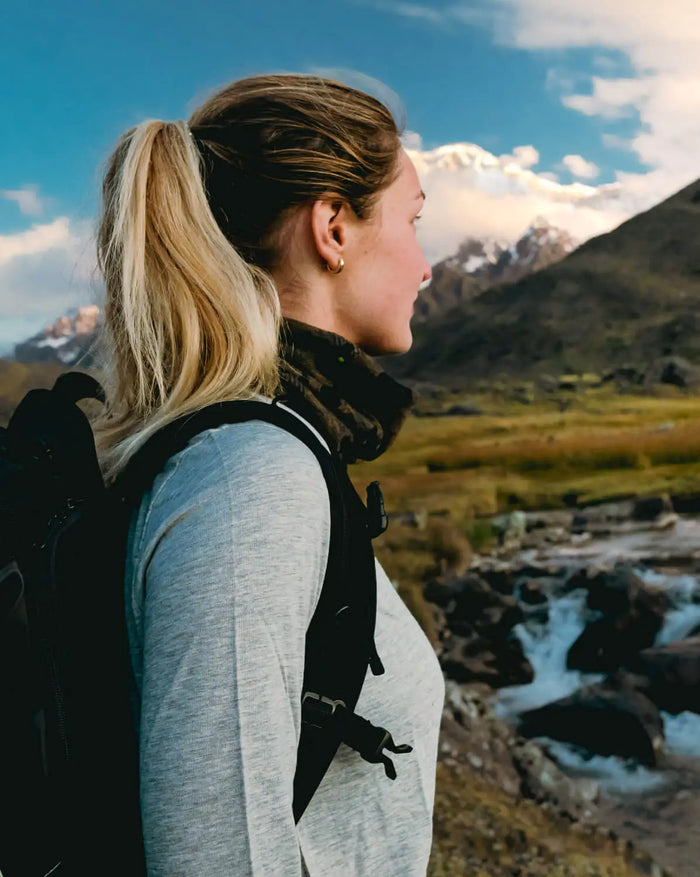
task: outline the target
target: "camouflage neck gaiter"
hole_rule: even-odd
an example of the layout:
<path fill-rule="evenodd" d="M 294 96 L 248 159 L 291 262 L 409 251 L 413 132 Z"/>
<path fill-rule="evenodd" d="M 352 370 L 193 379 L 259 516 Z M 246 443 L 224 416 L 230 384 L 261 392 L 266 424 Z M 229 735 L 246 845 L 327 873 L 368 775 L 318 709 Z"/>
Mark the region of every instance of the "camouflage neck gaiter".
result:
<path fill-rule="evenodd" d="M 346 464 L 362 460 L 373 460 L 382 454 L 394 440 L 413 401 L 413 391 L 394 380 L 365 352 L 339 335 L 290 319 L 284 319 L 281 339 L 281 394 L 277 396 L 304 417 L 323 435 L 333 452 Z"/>

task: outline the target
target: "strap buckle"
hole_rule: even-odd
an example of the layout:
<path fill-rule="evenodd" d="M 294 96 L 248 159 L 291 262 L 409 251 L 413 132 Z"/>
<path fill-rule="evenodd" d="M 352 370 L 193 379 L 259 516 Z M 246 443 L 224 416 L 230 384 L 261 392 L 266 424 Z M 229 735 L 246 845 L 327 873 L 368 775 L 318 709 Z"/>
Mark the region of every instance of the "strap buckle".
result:
<path fill-rule="evenodd" d="M 329 720 L 334 714 L 338 706 L 346 707 L 346 704 L 341 700 L 334 700 L 321 695 L 315 692 L 308 691 L 303 694 L 302 701 L 302 721 L 314 727 L 320 728 L 324 728 Z"/>

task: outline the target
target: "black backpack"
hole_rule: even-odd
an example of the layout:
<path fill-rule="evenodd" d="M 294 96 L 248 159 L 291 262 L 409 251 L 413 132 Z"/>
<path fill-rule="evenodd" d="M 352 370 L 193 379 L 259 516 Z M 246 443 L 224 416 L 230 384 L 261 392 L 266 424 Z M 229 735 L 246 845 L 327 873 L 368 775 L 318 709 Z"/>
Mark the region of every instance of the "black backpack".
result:
<path fill-rule="evenodd" d="M 412 747 L 395 745 L 390 733 L 353 713 L 369 666 L 375 676 L 384 672 L 374 645 L 376 578 L 371 540 L 386 528 L 387 522 L 377 481 L 368 486 L 366 507 L 343 467 L 300 419 L 272 402 L 240 401 L 215 404 L 167 425 L 145 443 L 113 485 L 104 487 L 88 419 L 75 403 L 84 398 L 105 399 L 101 386 L 88 375 L 75 372 L 60 376 L 52 390 L 31 390 L 19 404 L 6 430 L 0 430 L 0 796 L 0 871 L 4 877 L 109 873 L 134 875 L 145 874 L 138 791 L 138 749 L 129 699 L 130 671 L 124 608 L 124 556 L 129 519 L 141 496 L 171 456 L 184 448 L 197 433 L 224 423 L 263 419 L 292 433 L 315 453 L 327 482 L 331 504 L 331 532 L 328 565 L 320 598 L 307 632 L 302 707 L 302 725 L 294 784 L 294 817 L 298 823 L 342 741 L 354 749 L 367 761 L 383 763 L 387 777 L 395 778 L 394 766 L 384 751 L 407 753 Z"/>

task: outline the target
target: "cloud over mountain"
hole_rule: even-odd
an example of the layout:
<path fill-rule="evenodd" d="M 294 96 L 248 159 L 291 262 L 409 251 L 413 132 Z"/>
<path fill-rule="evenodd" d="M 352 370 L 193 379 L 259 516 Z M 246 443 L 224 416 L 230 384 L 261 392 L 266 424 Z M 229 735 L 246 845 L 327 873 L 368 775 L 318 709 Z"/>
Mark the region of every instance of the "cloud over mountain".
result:
<path fill-rule="evenodd" d="M 542 216 L 582 241 L 613 228 L 636 211 L 637 203 L 634 195 L 628 196 L 623 186 L 617 183 L 594 186 L 578 182 L 563 184 L 550 172 L 539 173 L 532 168 L 539 160 L 537 150 L 530 145 L 515 147 L 510 154 L 496 156 L 475 144 L 459 143 L 446 145 L 430 150 L 407 150 L 415 165 L 427 198 L 419 231 L 420 241 L 430 262 L 435 263 L 454 251 L 465 237 L 493 237 L 515 240 L 522 234 L 536 216 Z M 579 171 L 588 164 L 581 156 L 570 156 Z"/>
<path fill-rule="evenodd" d="M 574 176 L 583 179 L 593 179 L 599 176 L 600 170 L 597 165 L 593 162 L 588 161 L 581 156 L 576 154 L 568 154 L 562 160 L 562 166 Z"/>

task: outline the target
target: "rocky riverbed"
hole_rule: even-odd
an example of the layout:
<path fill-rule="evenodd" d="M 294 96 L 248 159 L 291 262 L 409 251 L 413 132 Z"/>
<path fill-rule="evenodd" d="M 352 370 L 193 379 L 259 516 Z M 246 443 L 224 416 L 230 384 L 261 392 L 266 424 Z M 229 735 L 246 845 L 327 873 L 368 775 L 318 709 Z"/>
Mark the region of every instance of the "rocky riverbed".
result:
<path fill-rule="evenodd" d="M 514 513 L 495 522 L 500 532 L 499 547 L 488 555 L 476 557 L 466 574 L 443 573 L 425 584 L 425 597 L 433 603 L 439 633 L 438 652 L 448 682 L 440 759 L 452 780 L 463 770 L 462 784 L 478 781 L 506 796 L 516 810 L 532 803 L 551 820 L 539 841 L 519 845 L 513 838 L 479 863 L 479 852 L 464 849 L 464 869 L 434 873 L 507 875 L 671 873 L 683 877 L 699 873 L 700 836 L 700 519 L 679 513 L 668 496 L 562 512 Z M 568 837 L 576 848 L 594 836 L 598 839 L 581 861 L 598 870 L 554 870 Z M 440 822 L 436 803 L 436 840 L 440 849 Z M 527 851 L 533 846 L 540 850 L 538 864 Z M 560 851 L 559 857 L 548 847 L 548 837 Z M 492 846 L 501 844 L 496 827 Z"/>

